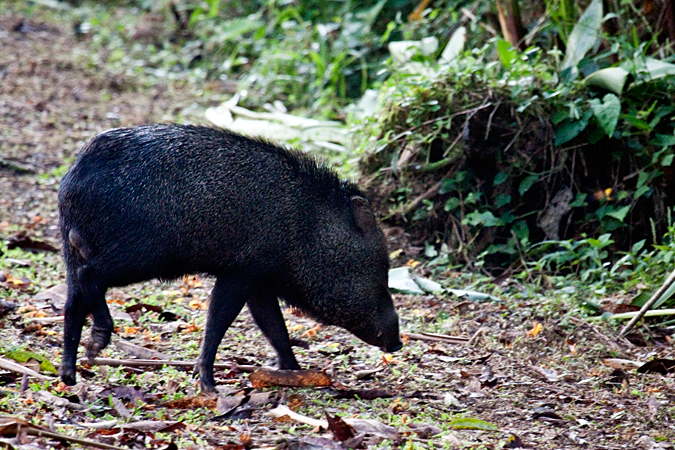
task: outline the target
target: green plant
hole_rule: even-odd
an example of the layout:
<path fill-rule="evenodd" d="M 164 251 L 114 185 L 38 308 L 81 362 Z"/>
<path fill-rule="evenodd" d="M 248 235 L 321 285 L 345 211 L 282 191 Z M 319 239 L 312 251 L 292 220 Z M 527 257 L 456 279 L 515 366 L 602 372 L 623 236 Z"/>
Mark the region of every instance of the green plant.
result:
<path fill-rule="evenodd" d="M 534 260 L 529 264 L 532 269 L 554 274 L 563 273 L 578 276 L 582 282 L 603 282 L 609 274 L 608 267 L 610 263 L 607 261 L 609 254 L 608 250 L 614 242 L 609 234 L 604 234 L 596 238 L 588 238 L 584 236 L 578 240 L 554 241 L 546 241 L 532 245 L 526 253 Z M 554 251 L 549 250 L 556 247 Z"/>
<path fill-rule="evenodd" d="M 384 84 L 381 92 L 388 102 L 378 120 L 366 120 L 354 126 L 365 134 L 379 139 L 366 141 L 362 163 L 363 172 L 388 180 L 395 179 L 396 195 L 391 196 L 386 218 L 407 221 L 430 241 L 446 243 L 455 255 L 447 260 L 453 264 L 459 261 L 478 267 L 476 256 L 488 261 L 488 266 L 516 264 L 535 242 L 556 242 L 584 234 L 591 240 L 606 235 L 614 242 L 605 249 L 609 258 L 618 250 L 626 250 L 650 232 L 650 216 L 659 232 L 665 227 L 662 219 L 651 214 L 673 204 L 674 199 L 662 185 L 673 182 L 671 168 L 675 152 L 674 108 L 669 103 L 675 92 L 675 84 L 669 75 L 675 66 L 646 57 L 647 45 L 635 43 L 622 35 L 602 36 L 600 28 L 603 19 L 601 2 L 595 0 L 570 32 L 564 59 L 556 49 L 546 51 L 535 46 L 520 51 L 499 38 L 459 54 L 453 61 L 436 60 L 434 56 L 417 56 L 412 70 L 391 65 L 392 76 Z M 613 81 L 601 71 L 617 60 L 626 73 L 620 89 L 611 90 Z M 611 48 L 594 46 L 604 36 L 611 44 Z M 600 274 L 578 267 L 590 280 Z M 432 221 L 437 222 L 436 234 L 429 236 Z M 565 250 L 574 253 L 585 248 L 573 246 Z M 594 260 L 589 253 L 583 259 Z M 594 76 L 580 81 L 580 76 Z M 432 173 L 436 184 L 429 182 Z"/>

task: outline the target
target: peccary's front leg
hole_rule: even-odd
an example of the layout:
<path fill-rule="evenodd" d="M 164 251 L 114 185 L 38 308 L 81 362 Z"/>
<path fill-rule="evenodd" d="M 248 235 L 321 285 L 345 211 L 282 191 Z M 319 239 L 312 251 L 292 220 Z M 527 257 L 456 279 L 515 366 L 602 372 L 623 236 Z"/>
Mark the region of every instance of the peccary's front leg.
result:
<path fill-rule="evenodd" d="M 213 366 L 218 347 L 222 340 L 225 333 L 239 313 L 250 295 L 250 289 L 246 284 L 238 280 L 222 277 L 217 278 L 215 285 L 212 292 L 207 317 L 201 353 L 194 371 L 199 374 L 202 392 L 215 392 L 215 383 L 213 375 Z"/>
<path fill-rule="evenodd" d="M 293 353 L 290 343 L 287 329 L 283 317 L 277 297 L 275 295 L 265 292 L 256 292 L 247 303 L 250 311 L 256 323 L 275 350 L 278 356 L 278 365 L 280 369 L 295 370 L 301 369 Z"/>
<path fill-rule="evenodd" d="M 67 281 L 68 289 L 67 299 L 64 311 L 64 342 L 62 362 L 60 373 L 64 383 L 68 385 L 74 385 L 76 381 L 76 369 L 77 351 L 86 317 L 90 312 L 94 312 L 94 327 L 92 331 L 92 340 L 88 349 L 88 355 L 94 356 L 109 343 L 113 325 L 105 300 L 105 287 L 100 286 L 92 275 L 91 270 L 85 266 L 69 273 Z"/>

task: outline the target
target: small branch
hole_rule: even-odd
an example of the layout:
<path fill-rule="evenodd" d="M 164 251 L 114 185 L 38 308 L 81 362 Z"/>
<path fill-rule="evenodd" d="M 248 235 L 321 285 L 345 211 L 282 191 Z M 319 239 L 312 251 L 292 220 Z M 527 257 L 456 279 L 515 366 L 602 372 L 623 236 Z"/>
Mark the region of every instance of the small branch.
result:
<path fill-rule="evenodd" d="M 465 134 L 465 129 L 468 125 L 466 121 L 465 123 L 461 130 L 453 141 L 448 148 L 444 151 L 443 156 L 445 158 L 446 158 L 448 154 Z"/>
<path fill-rule="evenodd" d="M 656 317 L 671 316 L 675 315 L 675 309 L 659 309 L 655 310 L 650 310 L 645 312 L 643 317 Z M 638 315 L 640 311 L 633 311 L 631 312 L 611 314 L 607 319 L 616 320 L 622 320 L 631 319 Z M 592 321 L 597 321 L 606 318 L 603 316 L 588 317 L 587 320 Z"/>
<path fill-rule="evenodd" d="M 195 361 L 157 360 L 138 359 L 126 360 L 122 360 L 107 358 L 100 358 L 88 359 L 84 358 L 80 360 L 80 364 L 85 365 L 96 365 L 116 367 L 122 366 L 127 367 L 159 367 L 163 366 L 188 367 L 195 367 Z M 216 369 L 225 369 L 236 370 L 240 372 L 252 372 L 260 368 L 258 366 L 248 365 L 242 365 L 222 363 L 217 363 L 212 366 Z"/>
<path fill-rule="evenodd" d="M 35 323 L 43 325 L 50 325 L 64 322 L 64 316 L 57 316 L 53 317 L 36 317 L 28 318 L 24 321 L 27 323 Z"/>
<path fill-rule="evenodd" d="M 447 158 L 439 160 L 433 163 L 430 163 L 421 167 L 414 172 L 418 173 L 425 173 L 432 172 L 440 168 L 442 168 L 456 161 L 456 158 Z"/>
<path fill-rule="evenodd" d="M 48 378 L 29 368 L 10 360 L 4 358 L 0 358 L 0 369 L 2 369 L 23 374 L 37 378 L 41 380 L 47 380 Z"/>
<path fill-rule="evenodd" d="M 389 218 L 398 214 L 402 214 L 405 215 L 418 205 L 421 201 L 430 197 L 436 194 L 440 188 L 441 184 L 440 180 L 424 193 L 414 199 L 412 202 L 397 209 L 382 219 L 385 220 Z"/>
<path fill-rule="evenodd" d="M 127 447 L 120 447 L 103 443 L 57 433 L 45 430 L 28 429 L 27 434 L 39 437 L 44 437 L 62 441 L 70 442 L 84 446 L 113 450 L 127 450 Z"/>
<path fill-rule="evenodd" d="M 477 107 L 470 109 L 464 110 L 447 115 L 430 119 L 418 125 L 412 127 L 402 132 L 391 138 L 391 141 L 396 141 L 402 137 L 410 134 L 417 129 L 435 122 L 451 118 L 462 115 L 471 114 L 471 115 L 492 105 L 493 103 L 487 102 L 487 98 L 484 103 Z"/>
<path fill-rule="evenodd" d="M 522 132 L 524 128 L 522 125 L 513 138 L 504 149 L 504 150 L 501 151 L 504 153 L 506 153 L 518 138 Z"/>
<path fill-rule="evenodd" d="M 497 30 L 496 30 L 490 25 L 486 23 L 482 22 L 478 22 L 478 18 L 476 16 L 473 11 L 471 11 L 464 7 L 462 7 L 461 10 L 462 14 L 472 20 L 476 22 L 482 27 L 489 32 L 494 36 L 497 36 L 498 34 Z"/>
<path fill-rule="evenodd" d="M 487 141 L 488 139 L 490 129 L 494 114 L 495 114 L 501 104 L 502 100 L 501 97 L 490 114 L 488 120 L 485 133 L 484 140 Z"/>
<path fill-rule="evenodd" d="M 409 339 L 426 341 L 441 342 L 452 344 L 464 344 L 468 342 L 470 338 L 462 337 L 458 337 L 445 335 L 441 334 L 431 333 L 423 333 L 419 334 L 415 333 L 406 333 L 406 335 Z"/>
<path fill-rule="evenodd" d="M 486 330 L 487 329 L 480 327 L 467 342 L 467 346 L 472 346 L 481 334 L 482 335 Z"/>
<path fill-rule="evenodd" d="M 40 437 L 44 437 L 57 440 L 63 442 L 71 442 L 85 446 L 94 447 L 112 450 L 125 450 L 125 447 L 120 447 L 80 438 L 70 436 L 54 432 L 38 426 L 33 425 L 22 419 L 10 416 L 0 416 L 0 425 L 3 429 L 5 435 L 10 435 L 19 436 L 23 433 L 34 436 Z"/>
<path fill-rule="evenodd" d="M 137 345 L 131 343 L 121 339 L 115 339 L 114 344 L 117 349 L 135 358 L 149 360 L 171 360 L 172 356 L 161 352 Z"/>
<path fill-rule="evenodd" d="M 663 284 L 654 294 L 650 299 L 640 310 L 637 314 L 623 329 L 620 334 L 621 336 L 625 336 L 644 315 L 656 302 L 670 287 L 675 281 L 675 271 L 673 271 Z"/>
<path fill-rule="evenodd" d="M 441 188 L 441 182 L 439 181 L 424 193 L 416 198 L 401 211 L 404 214 L 406 214 L 416 207 L 420 202 L 436 194 L 436 192 Z"/>
<path fill-rule="evenodd" d="M 0 167 L 4 167 L 17 173 L 28 174 L 32 174 L 37 173 L 37 170 L 29 164 L 25 164 L 17 161 L 11 161 L 4 158 L 0 158 Z"/>

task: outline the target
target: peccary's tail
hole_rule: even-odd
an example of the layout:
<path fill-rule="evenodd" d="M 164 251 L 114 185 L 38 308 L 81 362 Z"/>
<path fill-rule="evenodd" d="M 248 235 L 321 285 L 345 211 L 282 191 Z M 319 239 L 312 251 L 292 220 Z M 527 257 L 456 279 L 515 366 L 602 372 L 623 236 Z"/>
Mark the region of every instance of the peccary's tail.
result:
<path fill-rule="evenodd" d="M 74 227 L 68 231 L 68 243 L 73 247 L 78 250 L 81 256 L 84 260 L 88 260 L 93 254 L 93 247 L 88 243 L 84 239 L 78 230 Z"/>

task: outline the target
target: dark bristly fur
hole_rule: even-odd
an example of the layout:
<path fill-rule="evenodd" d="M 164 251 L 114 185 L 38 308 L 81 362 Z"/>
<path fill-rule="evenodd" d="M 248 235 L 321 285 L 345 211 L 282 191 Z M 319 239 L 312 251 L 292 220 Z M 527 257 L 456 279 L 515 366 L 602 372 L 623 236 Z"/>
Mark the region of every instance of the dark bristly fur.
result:
<path fill-rule="evenodd" d="M 111 130 L 94 137 L 85 147 L 75 164 L 62 181 L 59 192 L 60 225 L 67 271 L 68 295 L 65 312 L 64 350 L 61 377 L 68 384 L 74 384 L 76 355 L 86 315 L 93 315 L 92 339 L 87 352 L 92 357 L 109 344 L 113 323 L 105 301 L 106 289 L 155 278 L 170 279 L 186 274 L 207 273 L 216 276 L 205 329 L 203 346 L 198 366 L 203 390 L 214 391 L 213 362 L 222 336 L 246 303 L 259 327 L 276 350 L 281 368 L 298 369 L 278 302 L 279 297 L 326 323 L 344 327 L 365 341 L 391 352 L 400 348 L 398 320 L 387 286 L 388 257 L 385 242 L 372 210 L 358 188 L 303 154 L 216 128 L 181 125 L 154 125 Z"/>

